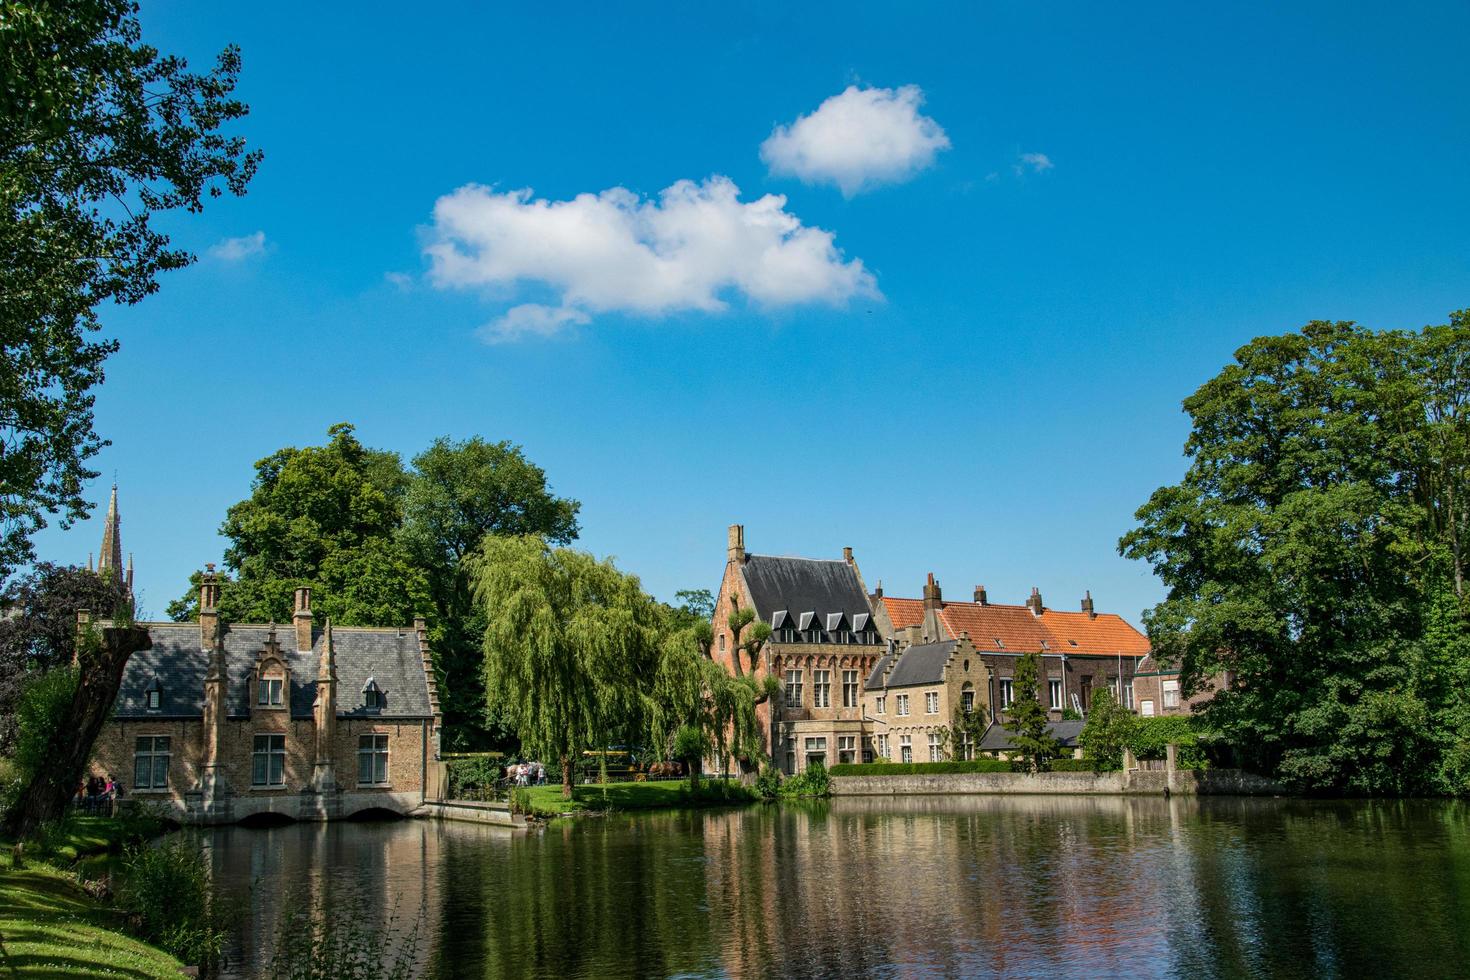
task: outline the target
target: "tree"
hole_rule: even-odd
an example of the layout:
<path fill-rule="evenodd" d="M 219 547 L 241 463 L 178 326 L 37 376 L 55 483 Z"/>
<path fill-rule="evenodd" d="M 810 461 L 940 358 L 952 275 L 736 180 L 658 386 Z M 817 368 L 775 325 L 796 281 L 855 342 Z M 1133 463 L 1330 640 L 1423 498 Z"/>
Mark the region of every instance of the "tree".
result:
<path fill-rule="evenodd" d="M 220 532 L 229 540 L 224 559 L 234 581 L 221 591 L 221 615 L 227 622 L 288 622 L 293 614 L 293 590 L 306 585 L 313 589 L 313 613 L 344 625 L 406 625 L 431 607 L 427 574 L 400 538 L 404 498 L 411 480 L 396 454 L 364 448 L 348 423 L 331 426 L 326 446 L 283 449 L 257 462 L 251 496 L 229 508 Z M 175 620 L 198 618 L 196 588 L 168 607 Z"/>
<path fill-rule="evenodd" d="M 660 641 L 658 605 L 642 591 L 638 579 L 581 551 L 549 547 L 544 539 L 535 535 L 516 537 L 487 536 L 469 561 L 474 597 L 487 623 L 483 641 L 486 701 L 502 710 L 527 751 L 557 759 L 563 772 L 563 798 L 572 798 L 572 770 L 585 748 L 606 746 L 615 734 L 632 732 L 642 719 L 641 681 L 654 673 Z"/>
<path fill-rule="evenodd" d="M 708 589 L 678 590 L 675 594 L 676 604 L 669 608 L 677 620 L 677 625 L 681 627 L 690 626 L 700 623 L 709 624 L 713 619 L 716 601 L 714 594 Z"/>
<path fill-rule="evenodd" d="M 116 341 L 87 339 L 100 328 L 98 309 L 107 300 L 132 305 L 156 290 L 159 275 L 195 260 L 153 225 L 155 215 L 172 211 L 199 212 L 206 197 L 244 193 L 261 159 L 260 151 L 247 151 L 243 138 L 222 136 L 221 128 L 247 114 L 248 106 L 232 97 L 241 66 L 238 48 L 227 47 L 207 74 L 189 73 L 185 61 L 143 44 L 135 4 L 127 0 L 85 0 L 69 3 L 40 0 L 0 7 L 0 223 L 0 349 L 0 582 L 33 556 L 30 537 L 59 512 L 63 528 L 84 517 L 90 506 L 81 496 L 83 483 L 97 475 L 86 464 L 106 443 L 93 431 L 93 388 L 104 380 L 103 363 L 117 348 Z"/>
<path fill-rule="evenodd" d="M 568 544 L 578 536 L 579 501 L 552 495 L 543 470 L 528 460 L 520 447 L 508 442 L 491 443 L 479 437 L 455 442 L 444 436 L 415 458 L 403 505 L 403 538 L 417 562 L 426 572 L 438 627 L 432 636 L 441 683 L 440 691 L 450 740 L 459 748 L 483 747 L 503 740 L 504 726 L 499 712 L 484 697 L 482 640 L 487 624 L 474 601 L 465 561 L 488 535 L 510 536 L 536 534 L 555 544 Z"/>
<path fill-rule="evenodd" d="M 0 618 L 0 753 L 8 753 L 14 743 L 17 702 L 24 684 L 30 679 L 73 662 L 78 634 L 77 613 L 86 609 L 98 617 L 110 617 L 122 608 L 126 597 L 117 579 L 82 568 L 39 563 L 27 575 L 14 579 L 0 596 L 0 606 L 14 613 Z"/>
<path fill-rule="evenodd" d="M 1465 748 L 1470 745 L 1464 555 L 1470 508 L 1470 314 L 1462 310 L 1443 327 L 1377 333 L 1346 322 L 1312 322 L 1297 333 L 1258 338 L 1235 352 L 1235 360 L 1183 402 L 1193 428 L 1184 448 L 1191 464 L 1180 483 L 1158 489 L 1137 513 L 1138 526 L 1119 541 L 1123 555 L 1149 562 L 1168 588 L 1166 599 L 1145 616 L 1156 656 L 1179 666 L 1184 694 L 1222 672 L 1231 682 L 1203 708 L 1204 721 L 1248 766 L 1310 789 L 1372 793 L 1466 792 Z"/>
<path fill-rule="evenodd" d="M 1051 759 L 1057 757 L 1060 751 L 1060 744 L 1050 733 L 1047 710 L 1041 703 L 1038 692 L 1040 664 L 1040 653 L 1032 652 L 1019 657 L 1016 662 L 1013 679 L 1014 698 L 1006 709 L 1007 719 L 1004 726 L 1009 735 L 1012 748 L 1027 764 L 1032 772 L 1044 770 Z"/>
<path fill-rule="evenodd" d="M 1100 771 L 1121 769 L 1124 750 L 1128 744 L 1134 718 L 1132 714 L 1115 700 L 1109 689 L 1103 688 L 1093 695 L 1090 710 L 1078 739 L 1086 757 L 1094 762 L 1094 768 Z"/>

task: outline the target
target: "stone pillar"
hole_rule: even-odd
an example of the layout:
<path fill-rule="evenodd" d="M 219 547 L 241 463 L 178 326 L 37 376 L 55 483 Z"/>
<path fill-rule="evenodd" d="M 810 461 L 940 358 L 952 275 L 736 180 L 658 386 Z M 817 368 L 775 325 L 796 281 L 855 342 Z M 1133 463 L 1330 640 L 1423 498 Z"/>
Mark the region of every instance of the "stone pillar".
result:
<path fill-rule="evenodd" d="M 1173 792 L 1176 788 L 1177 752 L 1178 746 L 1173 742 L 1166 744 L 1166 785 L 1169 791 Z"/>
<path fill-rule="evenodd" d="M 220 754 L 228 713 L 228 668 L 222 641 L 217 641 L 210 654 L 210 664 L 205 678 L 202 733 L 203 740 L 199 781 L 190 793 L 186 794 L 186 805 L 200 823 L 229 822 L 232 794 Z"/>
<path fill-rule="evenodd" d="M 219 622 L 218 605 L 220 588 L 214 570 L 215 566 L 211 563 L 206 565 L 200 586 L 199 619 L 201 636 L 200 641 L 201 650 L 214 650 L 219 640 Z"/>
<path fill-rule="evenodd" d="M 324 794 L 335 793 L 337 789 L 333 754 L 336 728 L 337 678 L 334 655 L 331 622 L 328 618 L 325 628 L 316 681 L 316 696 L 313 708 L 315 736 L 314 763 L 311 790 Z"/>

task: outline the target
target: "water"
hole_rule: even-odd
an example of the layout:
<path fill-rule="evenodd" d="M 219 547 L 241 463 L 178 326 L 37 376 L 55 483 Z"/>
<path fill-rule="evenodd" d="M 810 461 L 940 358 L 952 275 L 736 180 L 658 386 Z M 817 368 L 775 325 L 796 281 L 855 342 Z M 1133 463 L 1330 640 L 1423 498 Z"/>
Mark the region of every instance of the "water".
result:
<path fill-rule="evenodd" d="M 429 821 L 206 831 L 219 887 L 244 908 L 232 946 L 233 976 L 251 976 L 277 927 L 282 892 L 292 887 L 320 908 L 424 917 L 417 958 L 424 975 L 450 977 L 774 976 L 1090 976 L 1197 977 L 1468 976 L 1470 967 L 1470 807 L 1452 802 L 1332 803 L 1245 799 L 1182 800 L 1064 797 L 852 799 L 715 811 L 649 813 L 563 822 L 531 833 Z"/>

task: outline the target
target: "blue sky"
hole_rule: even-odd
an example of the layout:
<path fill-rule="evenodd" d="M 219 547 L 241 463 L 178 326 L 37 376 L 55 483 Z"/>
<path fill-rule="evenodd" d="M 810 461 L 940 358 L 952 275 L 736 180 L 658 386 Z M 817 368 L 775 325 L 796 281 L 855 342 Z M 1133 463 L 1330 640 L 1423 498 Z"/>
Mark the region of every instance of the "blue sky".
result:
<path fill-rule="evenodd" d="M 956 598 L 983 582 L 994 600 L 1020 602 L 1034 584 L 1055 607 L 1074 609 L 1083 591 L 1133 620 L 1162 593 L 1148 569 L 1117 557 L 1114 545 L 1149 492 L 1183 473 L 1183 399 L 1251 338 L 1322 318 L 1415 328 L 1470 304 L 1470 104 L 1463 77 L 1466 4 L 1162 5 L 638 5 L 389 5 L 144 3 L 145 38 L 202 66 L 227 41 L 244 48 L 245 133 L 267 156 L 248 196 L 167 224 L 202 259 L 137 308 L 104 310 L 106 328 L 123 342 L 97 402 L 97 428 L 114 443 L 97 461 L 96 501 L 117 472 L 125 547 L 135 553 L 145 610 L 159 616 L 193 569 L 221 557 L 217 528 L 228 505 L 248 494 L 253 461 L 282 446 L 321 442 L 330 423 L 351 420 L 366 443 L 411 456 L 439 434 L 515 440 L 547 471 L 555 490 L 583 501 L 581 546 L 615 558 L 658 596 L 719 583 L 727 523 L 744 522 L 751 551 L 835 557 L 852 545 L 869 585 L 914 596 L 930 570 Z M 930 126 L 928 143 L 858 187 L 762 147 L 778 127 L 819 144 L 831 128 L 797 126 L 836 95 L 920 90 L 908 119 Z M 612 217 L 627 240 L 583 257 L 549 214 Z M 42 558 L 84 562 L 101 534 L 99 519 L 39 538 Z M 725 240 L 721 220 L 744 222 L 767 194 L 787 237 Z M 716 237 L 696 248 L 659 192 L 692 180 L 695 224 Z M 500 205 L 501 219 L 471 214 L 472 241 L 435 204 L 474 184 L 459 201 Z M 815 248 L 812 275 L 788 283 L 793 233 Z M 557 332 L 506 335 L 507 312 L 520 305 Z M 586 210 L 540 207 L 620 187 L 642 198 L 586 198 Z M 778 269 L 749 267 L 750 242 L 774 247 Z M 468 258 L 468 273 L 436 265 L 436 244 Z M 714 177 L 738 185 L 739 197 L 710 203 Z M 677 259 L 645 276 L 650 242 Z"/>

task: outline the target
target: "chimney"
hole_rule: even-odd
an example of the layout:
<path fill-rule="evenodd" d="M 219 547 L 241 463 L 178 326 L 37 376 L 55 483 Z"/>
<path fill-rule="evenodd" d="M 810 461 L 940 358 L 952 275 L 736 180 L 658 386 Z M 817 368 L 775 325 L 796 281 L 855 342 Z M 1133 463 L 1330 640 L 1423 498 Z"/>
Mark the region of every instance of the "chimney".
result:
<path fill-rule="evenodd" d="M 1081 610 L 1091 618 L 1096 618 L 1093 600 L 1090 594 L 1090 590 L 1087 590 L 1081 604 Z"/>
<path fill-rule="evenodd" d="M 881 579 L 877 581 L 876 589 L 871 596 L 872 599 L 881 599 L 883 596 L 883 591 Z"/>
<path fill-rule="evenodd" d="M 1026 604 L 1031 611 L 1033 616 L 1040 617 L 1044 610 L 1042 598 L 1037 587 L 1033 587 L 1030 597 L 1027 599 Z"/>
<path fill-rule="evenodd" d="M 974 602 L 983 606 L 988 605 L 988 598 L 986 589 L 984 585 L 977 585 L 974 590 Z"/>
<path fill-rule="evenodd" d="M 942 605 L 942 594 L 941 589 L 932 572 L 929 572 L 923 591 L 923 609 L 928 610 L 939 610 Z"/>
<path fill-rule="evenodd" d="M 307 587 L 295 588 L 293 620 L 296 636 L 296 646 L 298 651 L 308 651 L 312 649 L 312 637 L 313 615 L 311 609 L 311 589 Z"/>
<path fill-rule="evenodd" d="M 219 616 L 218 612 L 219 588 L 213 563 L 207 563 L 201 580 L 199 606 L 199 619 L 201 635 L 201 649 L 208 651 L 214 649 L 219 636 Z"/>
<path fill-rule="evenodd" d="M 728 531 L 727 562 L 743 563 L 745 556 L 743 525 L 734 524 L 729 526 Z"/>
<path fill-rule="evenodd" d="M 843 555 L 844 559 L 848 564 L 852 564 L 853 560 L 853 549 L 850 547 L 843 547 Z"/>

